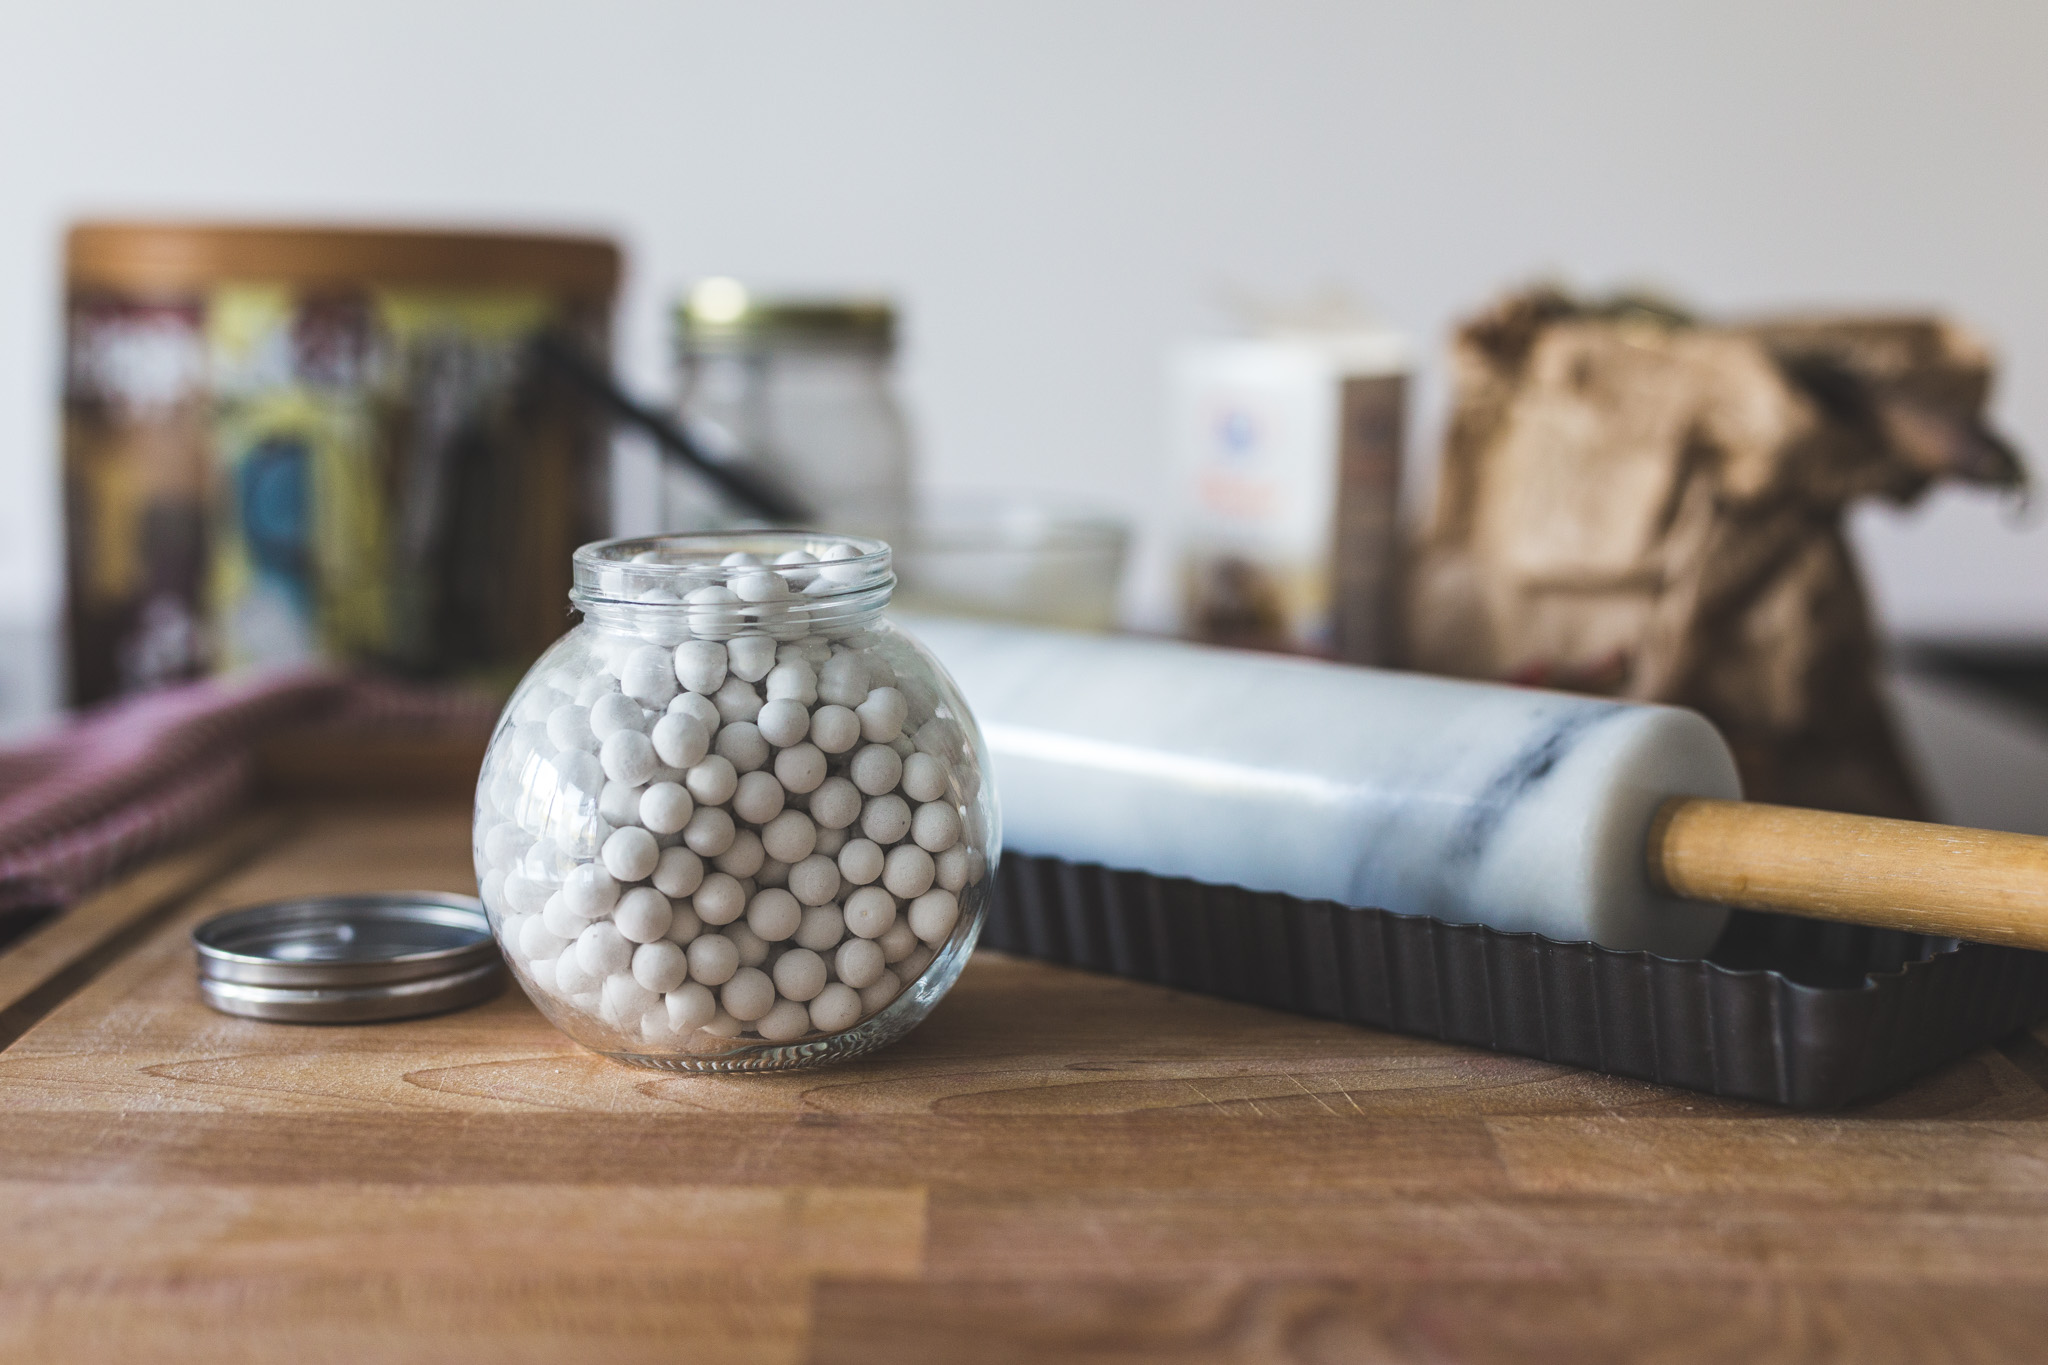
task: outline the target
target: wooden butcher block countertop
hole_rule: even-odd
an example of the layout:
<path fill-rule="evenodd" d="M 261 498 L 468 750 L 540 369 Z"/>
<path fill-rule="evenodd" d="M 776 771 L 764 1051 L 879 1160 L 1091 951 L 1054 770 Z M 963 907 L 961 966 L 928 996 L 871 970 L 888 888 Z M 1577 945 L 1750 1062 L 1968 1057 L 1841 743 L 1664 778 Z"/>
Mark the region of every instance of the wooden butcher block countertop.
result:
<path fill-rule="evenodd" d="M 213 1014 L 197 998 L 189 927 L 222 909 L 299 893 L 405 887 L 471 890 L 464 807 L 312 806 L 257 817 L 98 896 L 0 957 L 0 1242 L 0 1360 L 86 1362 L 650 1361 L 1831 1360 L 2041 1359 L 2048 1351 L 2048 1052 L 2038 1031 L 1967 1060 L 1890 1099 L 1845 1115 L 1806 1117 L 986 954 L 909 1040 L 858 1064 L 778 1076 L 696 1077 L 635 1070 L 586 1053 L 553 1031 L 518 993 L 446 1017 L 364 1027 L 277 1026 Z"/>

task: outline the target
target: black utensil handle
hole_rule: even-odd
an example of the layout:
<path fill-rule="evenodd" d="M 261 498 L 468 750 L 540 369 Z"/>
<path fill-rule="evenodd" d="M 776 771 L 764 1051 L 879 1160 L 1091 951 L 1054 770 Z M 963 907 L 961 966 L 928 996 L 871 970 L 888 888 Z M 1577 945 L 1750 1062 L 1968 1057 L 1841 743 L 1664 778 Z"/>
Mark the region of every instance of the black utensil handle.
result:
<path fill-rule="evenodd" d="M 649 435 L 664 449 L 690 465 L 726 493 L 758 515 L 776 522 L 801 523 L 809 519 L 808 509 L 792 495 L 753 470 L 709 458 L 682 428 L 661 414 L 636 402 L 618 386 L 606 369 L 594 362 L 578 343 L 555 332 L 545 332 L 536 337 L 532 346 L 537 357 L 596 397 L 612 415 Z"/>

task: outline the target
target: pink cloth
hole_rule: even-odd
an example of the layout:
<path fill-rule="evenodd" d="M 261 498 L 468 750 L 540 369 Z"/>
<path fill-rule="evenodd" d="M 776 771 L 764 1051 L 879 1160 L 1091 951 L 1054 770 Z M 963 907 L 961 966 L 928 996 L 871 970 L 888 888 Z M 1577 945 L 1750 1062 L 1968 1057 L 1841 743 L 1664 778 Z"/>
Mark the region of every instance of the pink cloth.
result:
<path fill-rule="evenodd" d="M 134 861 L 186 838 L 236 804 L 249 787 L 256 741 L 285 725 L 314 721 L 366 727 L 487 725 L 496 705 L 478 694 L 422 689 L 378 679 L 345 677 L 319 669 L 297 670 L 193 682 L 130 698 L 81 714 L 61 729 L 20 746 L 0 749 L 0 909 L 68 902 Z"/>

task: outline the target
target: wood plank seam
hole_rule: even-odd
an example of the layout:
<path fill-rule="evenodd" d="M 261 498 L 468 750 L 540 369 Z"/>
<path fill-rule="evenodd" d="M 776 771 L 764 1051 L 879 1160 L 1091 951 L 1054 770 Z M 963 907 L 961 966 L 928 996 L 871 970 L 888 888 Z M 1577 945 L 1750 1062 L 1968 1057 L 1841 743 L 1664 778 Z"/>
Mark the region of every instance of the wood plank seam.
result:
<path fill-rule="evenodd" d="M 145 931 L 278 841 L 296 821 L 281 812 L 262 812 L 243 816 L 222 833 L 191 848 L 154 861 L 77 903 L 0 956 L 0 1050 L 10 1046 L 36 1023 L 145 938 Z"/>

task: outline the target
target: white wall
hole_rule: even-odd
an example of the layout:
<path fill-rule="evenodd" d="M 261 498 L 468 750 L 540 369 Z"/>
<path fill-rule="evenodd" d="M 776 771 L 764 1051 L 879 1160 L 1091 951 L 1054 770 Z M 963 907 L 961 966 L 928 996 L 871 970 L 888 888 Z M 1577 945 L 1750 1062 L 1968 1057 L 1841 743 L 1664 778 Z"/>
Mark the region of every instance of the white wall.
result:
<path fill-rule="evenodd" d="M 1990 334 L 2006 358 L 1997 414 L 2048 470 L 2047 7 L 2031 3 L 1539 3 L 1315 4 L 1281 0 L 721 4 L 196 0 L 180 5 L 4 0 L 0 24 L 0 620 L 48 617 L 59 590 L 55 409 L 61 226 L 73 216 L 140 213 L 584 226 L 618 233 L 634 261 L 622 332 L 628 369 L 648 388 L 664 383 L 662 305 L 683 280 L 714 271 L 784 285 L 871 285 L 897 290 L 910 312 L 906 377 L 934 480 L 1094 492 L 1137 513 L 1149 504 L 1161 462 L 1160 355 L 1172 338 L 1217 326 L 1227 290 L 1284 296 L 1345 284 L 1438 352 L 1448 324 L 1501 285 L 1550 271 L 1590 285 L 1649 280 L 1715 309 L 1799 303 L 1945 305 Z M 2048 528 L 2016 524 L 1984 497 L 1949 493 L 1913 514 L 1866 516 L 1859 531 L 1893 628 L 1916 634 L 2048 634 Z"/>

